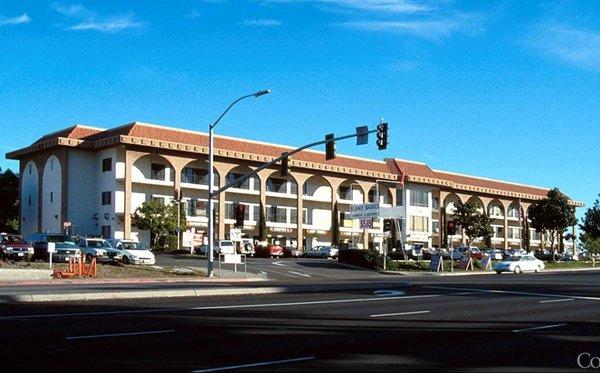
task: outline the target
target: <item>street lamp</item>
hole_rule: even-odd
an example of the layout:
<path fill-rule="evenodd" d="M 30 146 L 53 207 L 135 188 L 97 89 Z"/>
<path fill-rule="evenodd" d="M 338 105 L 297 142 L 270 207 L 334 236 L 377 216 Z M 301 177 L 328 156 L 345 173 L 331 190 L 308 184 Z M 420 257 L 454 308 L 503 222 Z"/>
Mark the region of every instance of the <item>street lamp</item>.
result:
<path fill-rule="evenodd" d="M 213 199 L 213 177 L 214 179 L 213 170 L 213 131 L 219 122 L 232 107 L 241 100 L 251 97 L 259 97 L 271 93 L 271 91 L 267 89 L 268 90 L 261 90 L 251 94 L 240 97 L 231 103 L 221 115 L 217 118 L 215 122 L 209 125 L 209 164 L 208 181 L 209 185 L 208 204 L 208 230 L 209 240 L 207 268 L 207 277 L 213 277 L 213 262 L 214 232 L 214 209 L 212 201 Z"/>

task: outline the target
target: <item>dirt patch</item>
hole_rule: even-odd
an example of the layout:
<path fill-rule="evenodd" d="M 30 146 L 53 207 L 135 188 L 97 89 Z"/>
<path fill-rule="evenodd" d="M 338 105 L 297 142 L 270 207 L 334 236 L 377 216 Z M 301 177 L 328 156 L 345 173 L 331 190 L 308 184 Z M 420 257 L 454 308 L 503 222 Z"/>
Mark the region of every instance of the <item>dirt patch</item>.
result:
<path fill-rule="evenodd" d="M 98 274 L 97 278 L 165 278 L 187 278 L 204 277 L 205 273 L 196 269 L 185 267 L 176 267 L 166 266 L 162 267 L 154 266 L 126 265 L 116 264 L 98 264 Z M 9 261 L 0 261 L 0 268 L 9 269 L 49 269 L 49 264 L 40 262 L 27 262 L 21 261 L 17 262 Z M 67 263 L 53 263 L 52 269 L 65 270 L 69 267 Z"/>

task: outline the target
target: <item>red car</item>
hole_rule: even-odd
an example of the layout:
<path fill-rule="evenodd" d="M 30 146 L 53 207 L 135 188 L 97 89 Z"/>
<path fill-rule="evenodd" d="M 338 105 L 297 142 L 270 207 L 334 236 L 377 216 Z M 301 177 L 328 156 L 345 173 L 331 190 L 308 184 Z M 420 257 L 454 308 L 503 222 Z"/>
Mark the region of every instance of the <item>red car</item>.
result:
<path fill-rule="evenodd" d="M 477 248 L 473 247 L 471 249 L 471 257 L 480 260 L 482 260 L 484 256 L 484 253 Z"/>
<path fill-rule="evenodd" d="M 23 260 L 30 261 L 34 253 L 33 246 L 23 240 L 20 236 L 16 235 L 7 234 L 3 234 L 0 239 L 0 259 Z"/>
<path fill-rule="evenodd" d="M 264 246 L 260 245 L 256 247 L 255 248 L 255 257 L 283 257 L 284 255 L 284 251 L 282 247 L 277 245 L 272 245 Z"/>

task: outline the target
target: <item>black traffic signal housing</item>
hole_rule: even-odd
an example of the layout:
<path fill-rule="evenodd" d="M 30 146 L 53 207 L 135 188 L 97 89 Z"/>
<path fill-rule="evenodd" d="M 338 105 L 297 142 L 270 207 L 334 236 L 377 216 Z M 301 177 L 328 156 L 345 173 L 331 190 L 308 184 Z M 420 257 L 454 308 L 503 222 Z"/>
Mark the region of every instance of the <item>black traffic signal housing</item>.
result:
<path fill-rule="evenodd" d="M 289 173 L 289 159 L 287 155 L 288 153 L 281 154 L 285 156 L 281 161 L 280 176 L 287 176 Z"/>
<path fill-rule="evenodd" d="M 383 231 L 386 232 L 392 231 L 392 227 L 393 221 L 392 219 L 384 219 L 383 222 Z"/>
<path fill-rule="evenodd" d="M 235 205 L 234 203 L 235 215 L 235 223 L 234 227 L 237 228 L 243 228 L 244 224 L 244 220 L 246 207 L 245 205 L 240 203 L 236 203 Z"/>
<path fill-rule="evenodd" d="M 381 123 L 377 126 L 377 141 L 378 150 L 383 150 L 387 148 L 388 142 L 388 123 L 385 122 Z"/>
<path fill-rule="evenodd" d="M 326 144 L 326 160 L 331 160 L 335 158 L 336 147 L 334 141 L 326 141 L 329 140 L 333 140 L 334 138 L 334 134 L 328 134 L 325 136 Z"/>
<path fill-rule="evenodd" d="M 448 221 L 447 224 L 447 234 L 450 235 L 455 235 L 457 230 L 456 223 L 455 221 Z"/>

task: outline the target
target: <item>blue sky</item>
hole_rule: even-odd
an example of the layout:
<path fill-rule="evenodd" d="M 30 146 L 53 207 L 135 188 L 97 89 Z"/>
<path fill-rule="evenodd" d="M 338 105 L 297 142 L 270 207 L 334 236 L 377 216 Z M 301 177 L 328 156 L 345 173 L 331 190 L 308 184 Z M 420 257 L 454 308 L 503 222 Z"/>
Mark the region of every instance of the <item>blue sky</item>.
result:
<path fill-rule="evenodd" d="M 239 104 L 217 128 L 220 134 L 299 146 L 323 137 L 325 133 L 348 134 L 358 125 L 376 125 L 382 116 L 390 123 L 390 147 L 378 152 L 374 143 L 358 147 L 351 141 L 337 144 L 341 153 L 374 158 L 395 157 L 425 162 L 434 168 L 548 187 L 558 186 L 572 197 L 591 205 L 600 191 L 600 4 L 596 1 L 514 1 L 340 0 L 80 1 L 0 1 L 0 153 L 27 145 L 44 134 L 77 123 L 111 127 L 136 120 L 202 131 L 234 97 L 269 87 L 273 94 Z M 0 167 L 17 168 L 17 162 L 1 159 Z"/>

